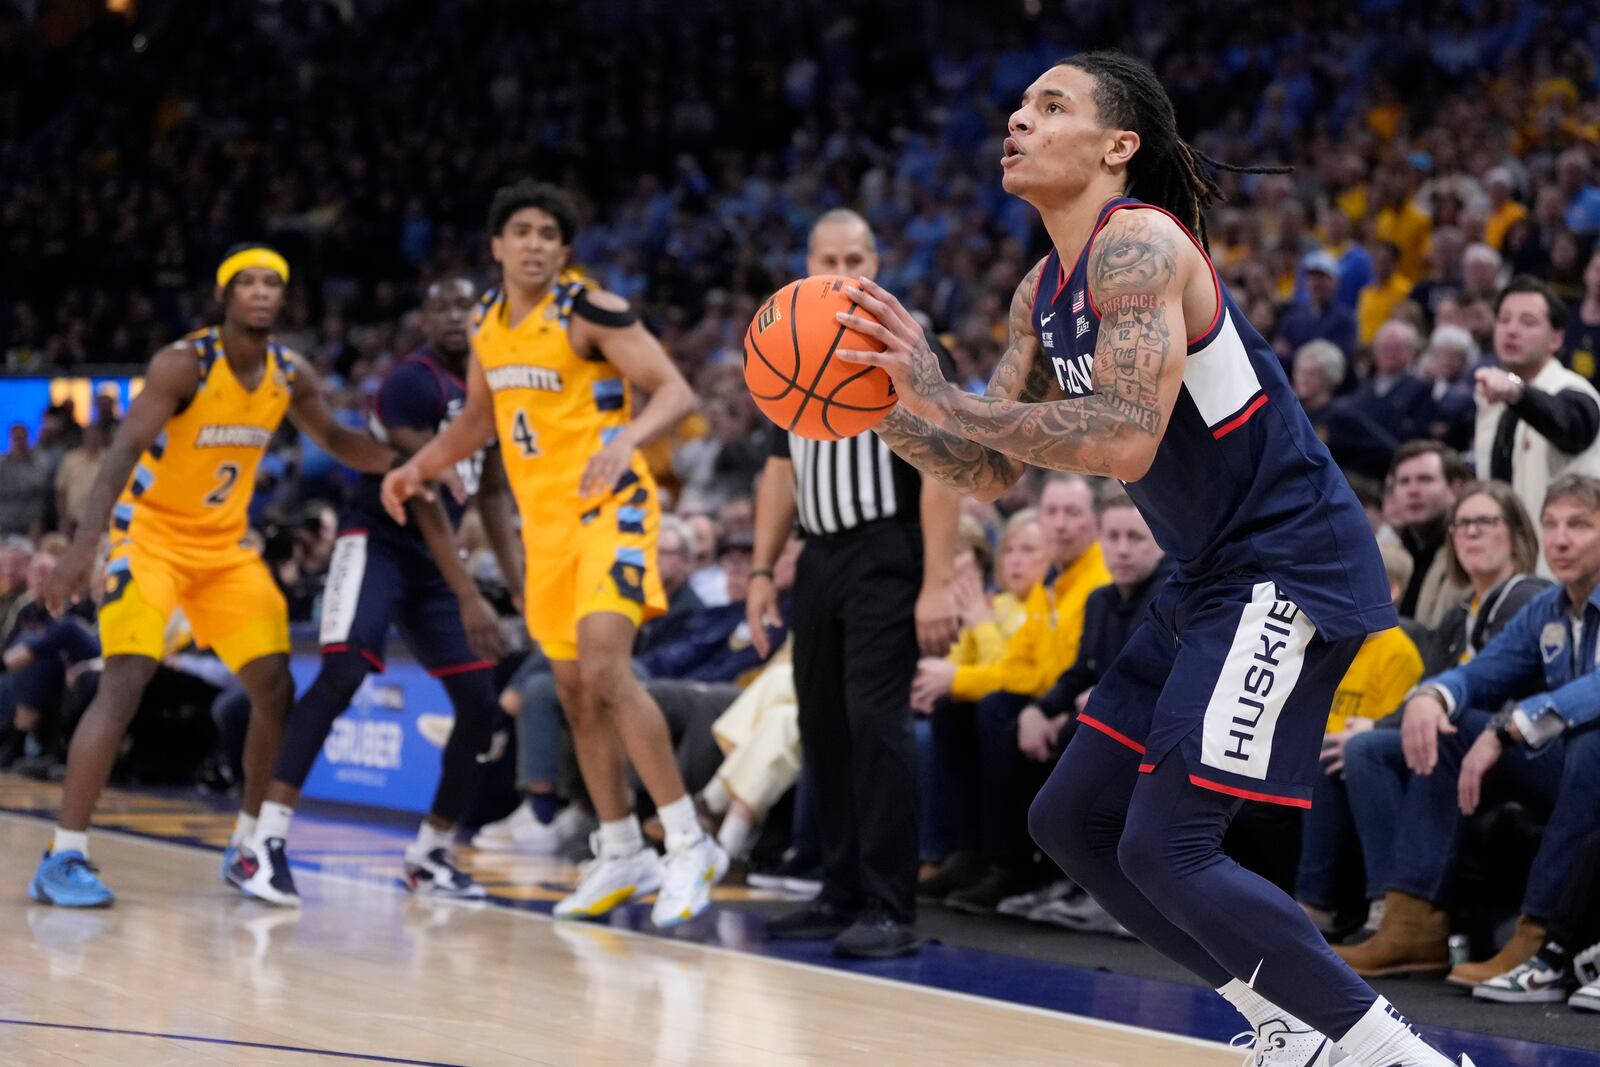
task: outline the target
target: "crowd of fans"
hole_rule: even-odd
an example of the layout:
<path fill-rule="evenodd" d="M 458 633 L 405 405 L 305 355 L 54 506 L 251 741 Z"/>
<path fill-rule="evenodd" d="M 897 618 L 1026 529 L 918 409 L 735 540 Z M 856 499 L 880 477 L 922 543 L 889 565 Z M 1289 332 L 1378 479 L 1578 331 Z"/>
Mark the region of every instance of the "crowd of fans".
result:
<path fill-rule="evenodd" d="M 827 207 L 856 207 L 880 235 L 884 285 L 930 316 L 967 387 L 980 390 L 1005 342 L 1005 307 L 1045 241 L 1032 210 L 1002 194 L 995 170 L 1007 114 L 1032 77 L 1069 49 L 1114 44 L 1148 57 L 1172 94 L 1185 135 L 1212 158 L 1239 163 L 1293 162 L 1291 175 L 1219 175 L 1229 198 L 1206 219 L 1213 259 L 1252 322 L 1274 345 L 1310 418 L 1369 509 L 1404 625 L 1367 643 L 1328 722 L 1324 787 L 1305 819 L 1242 818 L 1230 845 L 1293 891 L 1364 974 L 1444 967 L 1452 929 L 1488 954 L 1497 922 L 1521 910 L 1515 937 L 1482 980 L 1548 952 L 1554 928 L 1580 949 L 1600 933 L 1563 924 L 1563 886 L 1593 874 L 1600 810 L 1581 774 L 1590 719 L 1571 716 L 1559 742 L 1485 723 L 1500 705 L 1597 678 L 1592 653 L 1559 678 L 1523 663 L 1515 685 L 1460 681 L 1525 607 L 1600 549 L 1550 541 L 1553 512 L 1600 520 L 1600 469 L 1600 25 L 1578 4 L 1499 1 L 1131 5 L 1096 2 L 970 13 L 953 5 L 795 3 L 748 18 L 725 5 L 614 0 L 538 8 L 493 0 L 215 5 L 193 24 L 11 22 L 0 47 L 23 75 L 6 108 L 0 208 L 11 253 L 0 268 L 0 345 L 7 370 L 54 374 L 106 363 L 133 364 L 207 316 L 215 253 L 248 234 L 282 247 L 296 270 L 282 337 L 318 364 L 351 424 L 361 424 L 383 373 L 419 340 L 413 311 L 419 280 L 485 268 L 482 211 L 493 185 L 520 171 L 553 177 L 584 198 L 589 218 L 573 252 L 583 270 L 635 303 L 698 388 L 702 408 L 650 456 L 678 511 L 662 528 L 661 565 L 674 610 L 643 633 L 638 665 L 673 724 L 690 787 L 732 851 L 782 860 L 751 879 L 792 888 L 808 876 L 805 783 L 786 656 L 754 653 L 741 604 L 751 562 L 751 494 L 771 433 L 740 384 L 740 339 L 758 300 L 803 269 L 806 228 Z M 1088 693 L 1170 566 L 1116 487 L 1032 475 L 993 507 L 969 502 L 952 592 L 964 631 L 950 657 L 922 662 L 909 701 L 923 721 L 925 899 L 1095 931 L 1117 925 L 1041 860 L 1027 837 L 1027 801 L 1068 739 Z M 69 532 L 119 412 L 108 403 L 91 413 L 52 408 L 35 440 L 18 426 L 0 463 L 1 761 L 52 774 L 95 660 L 33 597 Z M 555 689 L 535 652 L 506 667 L 523 806 L 478 834 L 480 847 L 553 851 L 577 839 L 583 821 L 563 759 Z M 251 514 L 300 621 L 314 619 L 343 472 L 286 430 L 265 466 Z M 1547 818 L 1563 845 L 1521 865 L 1477 862 L 1509 839 L 1536 841 Z M 228 783 L 238 703 L 222 700 L 207 776 Z M 205 664 L 174 658 L 175 692 L 196 678 L 227 691 Z M 474 573 L 492 586 L 495 565 L 469 525 Z M 1406 695 L 1449 667 L 1448 698 Z M 1273 865 L 1285 832 L 1302 834 L 1299 862 Z M 1592 649 L 1600 612 L 1592 600 L 1577 641 Z M 92 71 L 100 90 L 68 97 L 71 75 Z M 1458 728 L 1521 753 L 1452 739 Z M 1494 706 L 1454 704 L 1489 692 Z"/>

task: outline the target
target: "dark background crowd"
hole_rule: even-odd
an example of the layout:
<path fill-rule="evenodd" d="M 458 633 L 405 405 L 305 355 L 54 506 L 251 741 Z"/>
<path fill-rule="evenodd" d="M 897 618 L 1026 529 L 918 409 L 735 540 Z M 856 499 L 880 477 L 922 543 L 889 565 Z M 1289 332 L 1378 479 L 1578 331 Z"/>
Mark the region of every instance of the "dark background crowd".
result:
<path fill-rule="evenodd" d="M 806 233 L 822 211 L 849 206 L 872 223 L 883 264 L 878 280 L 928 316 L 966 387 L 980 391 L 1003 348 L 1010 293 L 1048 245 L 1035 211 L 1000 190 L 998 165 L 1007 116 L 1030 81 L 1060 56 L 1086 47 L 1118 46 L 1148 59 L 1170 91 L 1184 135 L 1215 160 L 1293 165 L 1291 174 L 1218 176 L 1227 197 L 1207 217 L 1212 257 L 1254 326 L 1274 345 L 1311 419 L 1369 508 L 1416 654 L 1384 661 L 1367 707 L 1330 723 L 1332 782 L 1353 793 L 1343 745 L 1393 711 L 1416 681 L 1462 659 L 1459 629 L 1499 585 L 1467 567 L 1457 509 L 1488 496 L 1506 528 L 1539 525 L 1548 478 L 1531 480 L 1518 461 L 1526 434 L 1593 475 L 1600 376 L 1600 23 L 1589 4 L 1522 0 L 1113 3 L 800 2 L 766 6 L 646 0 L 290 0 L 238 3 L 0 0 L 0 371 L 17 375 L 133 374 L 156 348 L 213 317 L 211 274 L 223 250 L 248 237 L 282 249 L 294 270 L 281 337 L 318 365 L 345 420 L 362 425 L 385 371 L 418 344 L 419 286 L 451 272 L 489 280 L 484 211 L 495 187 L 524 174 L 555 181 L 579 197 L 586 218 L 572 257 L 599 284 L 631 300 L 697 389 L 702 407 L 650 455 L 683 520 L 664 531 L 663 561 L 706 613 L 699 650 L 656 657 L 654 673 L 739 688 L 760 658 L 725 656 L 749 570 L 752 490 L 771 432 L 741 384 L 741 336 L 760 299 L 805 269 Z M 0 473 L 0 640 L 61 664 L 41 689 L 18 664 L 0 687 L 0 762 L 56 774 L 86 661 L 58 642 L 32 596 L 71 531 L 120 410 L 105 398 L 88 410 L 52 407 L 37 434 L 13 428 Z M 996 847 L 1020 826 L 957 842 L 971 815 L 928 803 L 922 840 L 931 898 L 1106 931 L 1116 924 L 1076 903 L 1029 850 Z M 251 516 L 300 622 L 315 618 L 345 472 L 286 429 L 266 462 Z M 1395 908 L 1371 829 L 1308 824 L 1302 862 L 1274 872 L 1338 938 Z M 1001 551 L 1006 518 L 1033 506 L 1053 563 L 1073 564 L 1041 479 L 1031 478 L 998 505 L 966 508 L 978 594 L 963 599 L 963 622 L 1019 632 L 1029 589 L 1008 590 Z M 1074 697 L 1053 702 L 1047 685 L 1010 713 L 1014 759 L 1048 763 L 1070 732 Z M 1476 895 L 1435 896 L 1483 946 L 1517 902 L 1528 857 L 1496 868 Z M 197 775 L 226 788 L 238 700 L 217 716 L 224 742 L 179 769 L 153 759 L 129 773 Z M 1514 815 L 1484 829 L 1531 852 L 1559 797 L 1518 793 Z M 921 669 L 919 705 L 981 704 L 987 694 Z M 929 795 L 963 796 L 942 774 L 994 780 L 938 759 L 939 729 L 927 730 Z M 198 679 L 229 696 L 226 678 L 175 658 L 178 688 Z M 1087 486 L 1083 510 L 1106 520 L 1119 506 L 1103 487 Z M 790 874 L 808 866 L 786 826 L 774 833 Z M 1330 873 L 1358 837 L 1366 876 Z M 470 526 L 474 570 L 491 587 L 498 575 Z M 1103 650 L 1110 617 L 1092 615 L 1081 646 Z M 1503 372 L 1553 398 L 1531 413 Z M 1498 577 L 1547 572 L 1535 550 Z M 1510 494 L 1465 489 L 1471 478 L 1505 482 Z"/>

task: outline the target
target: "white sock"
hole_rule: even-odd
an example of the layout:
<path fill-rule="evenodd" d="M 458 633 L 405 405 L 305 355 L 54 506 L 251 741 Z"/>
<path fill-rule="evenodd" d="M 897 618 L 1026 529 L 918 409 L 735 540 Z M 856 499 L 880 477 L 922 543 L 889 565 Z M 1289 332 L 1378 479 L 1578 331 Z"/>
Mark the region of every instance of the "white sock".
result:
<path fill-rule="evenodd" d="M 424 856 L 439 848 L 450 849 L 454 842 L 454 830 L 440 830 L 425 821 L 420 824 L 415 845 L 418 852 Z"/>
<path fill-rule="evenodd" d="M 238 813 L 235 825 L 230 836 L 229 845 L 236 846 L 253 840 L 257 825 L 257 817 L 249 816 L 242 811 Z"/>
<path fill-rule="evenodd" d="M 719 777 L 714 777 L 701 791 L 700 796 L 707 809 L 714 814 L 720 814 L 728 810 L 731 798 L 727 789 Z"/>
<path fill-rule="evenodd" d="M 691 845 L 705 835 L 699 823 L 691 797 L 687 794 L 657 810 L 666 834 L 666 847 L 669 852 L 684 846 Z"/>
<path fill-rule="evenodd" d="M 54 830 L 53 837 L 49 852 L 53 854 L 69 851 L 76 851 L 88 857 L 87 831 L 70 831 L 57 826 Z"/>
<path fill-rule="evenodd" d="M 1337 1044 L 1358 1063 L 1392 1065 L 1396 1067 L 1455 1067 L 1453 1062 L 1424 1041 L 1407 1019 L 1384 998 L 1380 996 L 1351 1030 L 1337 1040 Z"/>
<path fill-rule="evenodd" d="M 1233 979 L 1215 991 L 1236 1008 L 1254 1028 L 1258 1028 L 1266 1022 L 1286 1014 L 1244 982 L 1238 979 Z"/>
<path fill-rule="evenodd" d="M 273 802 L 263 802 L 258 815 L 254 834 L 250 840 L 254 846 L 264 846 L 265 842 L 273 838 L 286 839 L 294 813 L 291 807 Z"/>
<path fill-rule="evenodd" d="M 755 824 L 740 811 L 730 810 L 723 820 L 717 836 L 718 842 L 731 858 L 739 858 Z"/>
<path fill-rule="evenodd" d="M 609 822 L 602 822 L 599 827 L 600 851 L 600 858 L 619 858 L 632 855 L 644 847 L 642 832 L 636 815 L 631 814 L 623 819 Z"/>

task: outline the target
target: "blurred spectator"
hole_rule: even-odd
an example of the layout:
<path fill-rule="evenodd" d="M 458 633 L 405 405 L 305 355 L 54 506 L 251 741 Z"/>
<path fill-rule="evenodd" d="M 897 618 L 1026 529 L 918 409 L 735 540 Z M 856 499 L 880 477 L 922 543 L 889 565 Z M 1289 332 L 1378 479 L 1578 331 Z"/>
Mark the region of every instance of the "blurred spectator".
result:
<path fill-rule="evenodd" d="M 1307 343 L 1295 353 L 1292 378 L 1294 390 L 1319 437 L 1328 447 L 1333 459 L 1342 469 L 1375 479 L 1382 479 L 1387 472 L 1397 442 L 1389 430 L 1346 400 L 1336 398 L 1335 393 L 1345 379 L 1347 359 L 1331 341 L 1318 340 Z"/>
<path fill-rule="evenodd" d="M 1443 324 L 1434 328 L 1418 369 L 1419 377 L 1430 384 L 1431 420 L 1427 434 L 1458 451 L 1465 451 L 1471 448 L 1476 416 L 1476 405 L 1473 394 L 1471 371 L 1480 359 L 1480 353 L 1469 331 L 1459 325 Z"/>
<path fill-rule="evenodd" d="M 44 532 L 46 513 L 50 503 L 50 469 L 46 456 L 31 447 L 28 429 L 23 423 L 14 423 L 10 429 L 10 448 L 4 456 L 0 456 L 0 535 L 17 534 L 37 538 Z"/>
<path fill-rule="evenodd" d="M 1464 592 L 1464 587 L 1450 576 L 1446 554 L 1441 552 L 1447 538 L 1450 513 L 1468 473 L 1459 455 L 1436 441 L 1420 440 L 1403 444 L 1394 455 L 1389 477 L 1394 499 L 1396 531 L 1414 563 L 1413 574 L 1398 602 L 1399 614 L 1432 629 Z"/>
<path fill-rule="evenodd" d="M 74 533 L 91 489 L 98 474 L 101 458 L 108 443 L 107 436 L 110 428 L 106 423 L 92 423 L 83 430 L 83 443 L 65 454 L 56 468 L 54 483 L 57 513 L 62 531 L 70 536 Z"/>
<path fill-rule="evenodd" d="M 1500 297 L 1493 347 L 1500 366 L 1480 368 L 1476 374 L 1479 405 L 1473 451 L 1479 473 L 1511 484 L 1531 513 L 1537 508 L 1551 482 L 1564 473 L 1600 474 L 1600 394 L 1588 380 L 1561 365 L 1555 357 L 1564 340 L 1567 308 L 1542 282 L 1521 276 L 1513 280 Z"/>
<path fill-rule="evenodd" d="M 1600 248 L 1590 256 L 1583 275 L 1583 296 L 1567 322 L 1565 342 L 1566 363 L 1568 367 L 1594 384 L 1600 381 Z"/>
<path fill-rule="evenodd" d="M 1565 204 L 1565 220 L 1567 228 L 1578 235 L 1594 235 L 1600 232 L 1600 187 L 1595 184 L 1592 178 L 1593 167 L 1589 148 L 1576 146 L 1562 153 L 1557 162 L 1557 184 Z"/>
<path fill-rule="evenodd" d="M 1360 293 L 1357 306 L 1358 340 L 1363 346 L 1372 344 L 1382 324 L 1390 318 L 1398 305 L 1409 297 L 1413 284 L 1411 278 L 1398 272 L 1399 249 L 1391 242 L 1379 242 L 1371 250 L 1374 278 Z"/>
<path fill-rule="evenodd" d="M 1389 320 L 1380 327 L 1372 343 L 1373 373 L 1350 397 L 1350 406 L 1387 429 L 1401 442 L 1428 436 L 1433 415 L 1432 390 L 1415 372 L 1422 345 L 1418 332 L 1410 323 Z"/>
<path fill-rule="evenodd" d="M 1336 301 L 1340 267 L 1327 251 L 1318 251 L 1307 256 L 1303 262 L 1305 289 L 1304 300 L 1290 307 L 1279 319 L 1274 344 L 1280 358 L 1287 363 L 1291 355 L 1312 340 L 1323 339 L 1334 343 L 1348 360 L 1356 350 L 1356 320 L 1351 310 Z"/>

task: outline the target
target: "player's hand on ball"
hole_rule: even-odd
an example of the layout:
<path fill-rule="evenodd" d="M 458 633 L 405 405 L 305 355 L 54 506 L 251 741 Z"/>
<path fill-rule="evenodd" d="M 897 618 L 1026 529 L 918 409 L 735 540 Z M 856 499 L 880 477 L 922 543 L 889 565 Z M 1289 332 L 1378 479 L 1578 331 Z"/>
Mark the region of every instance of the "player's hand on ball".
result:
<path fill-rule="evenodd" d="M 405 502 L 414 496 L 429 497 L 424 480 L 414 462 L 408 462 L 386 474 L 382 484 L 380 494 L 382 503 L 389 516 L 397 523 L 403 526 L 407 522 Z"/>
<path fill-rule="evenodd" d="M 634 451 L 631 443 L 626 440 L 624 435 L 620 435 L 590 459 L 581 477 L 579 489 L 580 496 L 587 498 L 611 492 L 623 475 L 630 469 Z"/>
<path fill-rule="evenodd" d="M 506 654 L 505 643 L 493 608 L 480 594 L 460 598 L 459 604 L 460 616 L 467 635 L 469 645 L 475 654 L 486 660 L 497 662 Z"/>
<path fill-rule="evenodd" d="M 893 294 L 866 278 L 861 278 L 859 287 L 846 287 L 843 292 L 852 301 L 876 318 L 877 322 L 842 312 L 836 314 L 837 321 L 858 333 L 876 340 L 885 346 L 882 352 L 841 347 L 835 354 L 843 360 L 880 367 L 890 375 L 901 407 L 913 415 L 926 416 L 936 404 L 940 393 L 951 388 L 926 340 L 922 327 Z"/>

